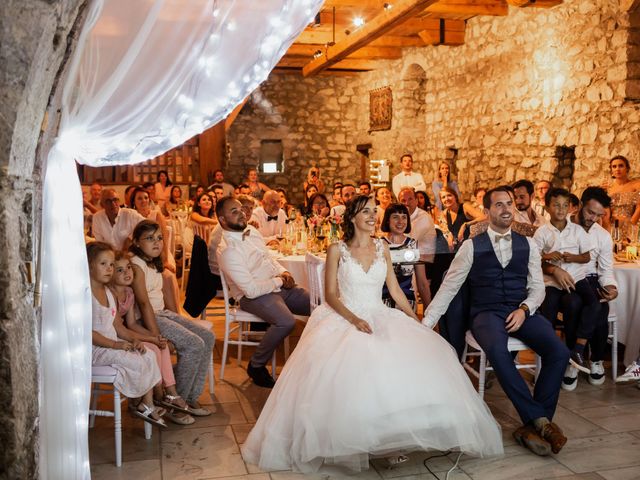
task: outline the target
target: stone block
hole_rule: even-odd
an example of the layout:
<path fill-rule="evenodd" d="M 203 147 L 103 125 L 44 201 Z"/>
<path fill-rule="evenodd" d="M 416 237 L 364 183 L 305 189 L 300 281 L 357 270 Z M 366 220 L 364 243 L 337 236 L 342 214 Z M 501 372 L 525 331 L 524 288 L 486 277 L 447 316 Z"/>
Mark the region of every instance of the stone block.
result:
<path fill-rule="evenodd" d="M 626 82 L 625 95 L 626 98 L 635 100 L 640 99 L 640 79 L 631 79 Z"/>

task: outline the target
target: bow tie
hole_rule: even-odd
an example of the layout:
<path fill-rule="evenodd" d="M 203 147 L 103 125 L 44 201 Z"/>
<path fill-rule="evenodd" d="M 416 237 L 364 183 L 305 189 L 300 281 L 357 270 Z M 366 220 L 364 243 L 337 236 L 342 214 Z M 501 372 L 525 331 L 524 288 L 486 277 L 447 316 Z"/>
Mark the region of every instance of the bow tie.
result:
<path fill-rule="evenodd" d="M 504 240 L 511 241 L 511 233 L 505 233 L 507 234 L 499 235 L 495 234 L 495 243 L 497 243 L 501 240 Z"/>
<path fill-rule="evenodd" d="M 247 229 L 242 233 L 242 241 L 244 241 L 246 237 L 248 237 L 250 235 L 250 231 L 251 230 Z"/>
<path fill-rule="evenodd" d="M 272 216 L 267 215 L 267 222 L 272 221 L 277 221 L 278 219 L 278 215 Z"/>

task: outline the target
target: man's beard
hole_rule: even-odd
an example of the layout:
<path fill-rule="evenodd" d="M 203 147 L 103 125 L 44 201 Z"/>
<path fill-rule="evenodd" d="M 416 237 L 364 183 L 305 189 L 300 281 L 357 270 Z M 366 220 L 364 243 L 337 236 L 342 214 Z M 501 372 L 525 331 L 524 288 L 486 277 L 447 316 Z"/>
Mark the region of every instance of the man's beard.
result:
<path fill-rule="evenodd" d="M 244 223 L 233 223 L 227 222 L 227 226 L 230 230 L 234 231 L 238 231 L 240 232 L 245 230 L 247 226 L 246 220 Z"/>

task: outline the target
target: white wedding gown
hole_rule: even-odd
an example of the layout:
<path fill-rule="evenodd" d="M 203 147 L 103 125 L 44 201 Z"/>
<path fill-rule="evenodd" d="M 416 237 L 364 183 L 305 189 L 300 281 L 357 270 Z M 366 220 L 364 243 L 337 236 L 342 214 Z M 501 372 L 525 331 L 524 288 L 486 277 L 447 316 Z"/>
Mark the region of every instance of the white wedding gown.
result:
<path fill-rule="evenodd" d="M 266 470 L 291 470 L 303 472 L 330 471 L 335 465 L 356 471 L 368 469 L 369 455 L 382 455 L 401 451 L 458 449 L 471 455 L 482 456 L 503 454 L 500 428 L 470 382 L 452 347 L 436 333 L 397 310 L 385 306 L 380 297 L 387 270 L 382 244 L 378 242 L 376 259 L 367 273 L 342 244 L 338 275 L 338 284 L 342 302 L 353 312 L 372 326 L 373 334 L 362 333 L 325 303 L 312 313 L 295 350 L 285 365 L 255 425 L 242 448 L 242 455 L 247 462 Z"/>

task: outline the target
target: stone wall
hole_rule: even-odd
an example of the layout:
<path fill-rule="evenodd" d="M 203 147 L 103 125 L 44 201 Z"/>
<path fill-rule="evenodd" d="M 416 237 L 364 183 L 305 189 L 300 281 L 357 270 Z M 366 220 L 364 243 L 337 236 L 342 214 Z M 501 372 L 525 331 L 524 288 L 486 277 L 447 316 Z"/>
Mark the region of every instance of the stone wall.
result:
<path fill-rule="evenodd" d="M 397 159 L 403 151 L 413 151 L 419 170 L 432 179 L 438 162 L 446 157 L 448 147 L 459 150 L 455 167 L 462 190 L 469 194 L 475 185 L 491 185 L 520 178 L 551 178 L 557 169 L 556 147 L 575 147 L 574 190 L 580 190 L 589 183 L 605 181 L 609 157 L 618 154 L 626 154 L 634 161 L 640 148 L 638 106 L 625 100 L 627 44 L 630 19 L 615 0 L 565 0 L 564 4 L 547 10 L 533 8 L 523 9 L 511 8 L 507 17 L 477 17 L 467 23 L 465 45 L 458 47 L 436 47 L 407 50 L 401 60 L 387 62 L 385 68 L 361 75 L 361 85 L 356 88 L 358 104 L 358 142 L 371 141 L 375 158 Z M 403 125 L 406 119 L 394 117 L 392 130 L 367 134 L 368 90 L 390 84 L 394 92 L 394 104 L 401 109 L 408 100 L 406 76 L 415 76 L 416 68 L 425 71 L 426 87 L 424 93 L 425 127 L 422 133 L 407 133 Z"/>
<path fill-rule="evenodd" d="M 0 243 L 2 250 L 0 257 L 0 446 L 0 479 L 25 479 L 38 478 L 38 420 L 39 398 L 38 377 L 40 314 L 35 289 L 35 266 L 41 220 L 43 156 L 57 127 L 56 106 L 49 101 L 57 85 L 59 70 L 71 51 L 69 39 L 84 0 L 5 0 L 0 3 L 0 64 L 3 71 L 0 80 Z M 48 121 L 45 112 L 49 106 Z"/>
<path fill-rule="evenodd" d="M 451 148 L 458 150 L 453 170 L 466 195 L 477 185 L 491 185 L 520 178 L 552 178 L 558 169 L 557 147 L 575 147 L 575 169 L 572 188 L 577 192 L 589 183 L 601 183 L 607 178 L 608 160 L 615 154 L 625 154 L 638 168 L 640 148 L 640 114 L 637 104 L 627 98 L 627 60 L 633 51 L 640 25 L 630 25 L 629 1 L 605 0 L 566 0 L 563 4 L 550 9 L 512 7 L 506 17 L 476 17 L 467 22 L 465 44 L 459 47 L 444 46 L 406 49 L 402 59 L 382 62 L 382 68 L 352 77 L 317 77 L 304 80 L 297 75 L 273 74 L 259 91 L 266 103 L 232 127 L 229 138 L 232 150 L 231 169 L 256 161 L 255 154 L 264 130 L 278 131 L 294 151 L 288 161 L 296 166 L 276 181 L 297 185 L 300 173 L 312 162 L 323 160 L 329 172 L 339 171 L 343 179 L 360 172 L 355 145 L 371 143 L 370 158 L 392 160 L 392 174 L 398 173 L 399 156 L 406 151 L 414 154 L 416 168 L 432 180 L 439 161 L 449 156 Z M 393 92 L 393 123 L 389 131 L 369 132 L 369 91 L 389 85 Z M 322 121 L 332 117 L 331 125 Z M 339 136 L 339 141 L 327 140 Z"/>
<path fill-rule="evenodd" d="M 240 182 L 248 168 L 256 167 L 259 162 L 260 140 L 281 139 L 284 147 L 284 172 L 280 174 L 261 174 L 261 180 L 272 187 L 284 187 L 289 193 L 292 200 L 299 203 L 302 199 L 302 185 L 310 165 L 321 167 L 321 177 L 329 184 L 335 179 L 360 179 L 360 161 L 355 148 L 354 133 L 356 126 L 355 93 L 351 85 L 354 81 L 352 77 L 321 76 L 305 79 L 300 74 L 274 73 L 252 95 L 228 132 L 227 139 L 230 146 L 230 154 L 226 168 L 227 176 L 232 182 Z"/>

